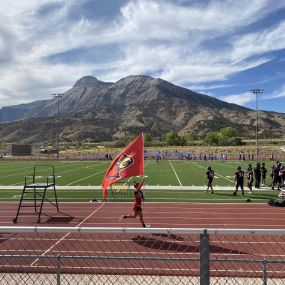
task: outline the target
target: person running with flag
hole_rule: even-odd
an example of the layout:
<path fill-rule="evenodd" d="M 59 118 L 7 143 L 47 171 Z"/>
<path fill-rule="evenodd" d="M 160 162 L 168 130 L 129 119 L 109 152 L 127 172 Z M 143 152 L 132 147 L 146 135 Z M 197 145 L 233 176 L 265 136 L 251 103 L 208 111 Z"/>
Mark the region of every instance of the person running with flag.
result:
<path fill-rule="evenodd" d="M 138 215 L 141 223 L 144 228 L 147 228 L 151 226 L 147 224 L 144 221 L 144 219 L 142 209 L 142 202 L 144 199 L 144 195 L 141 189 L 143 185 L 144 181 L 143 179 L 141 183 L 136 183 L 138 182 L 134 181 L 134 186 L 135 190 L 134 191 L 134 199 L 133 210 L 133 214 L 125 215 L 121 216 L 120 221 L 124 219 L 131 218 L 136 218 Z"/>

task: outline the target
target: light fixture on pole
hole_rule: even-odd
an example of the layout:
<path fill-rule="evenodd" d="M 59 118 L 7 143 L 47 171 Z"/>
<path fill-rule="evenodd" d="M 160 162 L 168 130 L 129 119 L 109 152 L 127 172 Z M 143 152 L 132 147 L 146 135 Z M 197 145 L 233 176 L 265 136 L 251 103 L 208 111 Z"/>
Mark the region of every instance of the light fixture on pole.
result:
<path fill-rule="evenodd" d="M 255 89 L 251 89 L 250 91 L 254 94 L 255 94 L 256 98 L 256 155 L 257 159 L 259 155 L 259 139 L 258 135 L 259 127 L 259 118 L 258 101 L 258 96 L 264 92 L 264 89 L 260 89 L 259 88 Z"/>
<path fill-rule="evenodd" d="M 57 99 L 57 131 L 56 140 L 57 156 L 59 159 L 59 128 L 60 130 L 59 125 L 60 121 L 59 110 L 59 102 L 62 97 L 65 94 L 61 93 L 56 93 L 58 94 L 52 94 L 53 98 L 56 99 Z"/>

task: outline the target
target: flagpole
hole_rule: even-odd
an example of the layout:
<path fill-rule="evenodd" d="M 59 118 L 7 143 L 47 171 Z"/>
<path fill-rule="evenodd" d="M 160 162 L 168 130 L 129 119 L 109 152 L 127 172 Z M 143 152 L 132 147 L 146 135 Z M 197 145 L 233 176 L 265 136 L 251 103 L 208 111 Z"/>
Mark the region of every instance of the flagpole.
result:
<path fill-rule="evenodd" d="M 144 136 L 142 131 L 141 135 L 142 133 L 142 140 L 143 146 L 142 150 L 143 154 L 142 152 L 143 162 L 143 175 L 144 173 L 144 165 L 145 167 L 144 158 Z"/>

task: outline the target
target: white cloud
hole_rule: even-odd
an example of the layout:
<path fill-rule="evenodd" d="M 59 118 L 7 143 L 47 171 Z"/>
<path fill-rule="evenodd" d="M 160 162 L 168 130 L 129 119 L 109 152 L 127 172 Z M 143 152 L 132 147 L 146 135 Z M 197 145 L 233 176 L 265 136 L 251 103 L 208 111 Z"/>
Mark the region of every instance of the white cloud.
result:
<path fill-rule="evenodd" d="M 248 103 L 251 102 L 255 101 L 255 96 L 250 92 L 244 92 L 246 93 L 234 94 L 220 97 L 219 99 L 225 101 L 229 103 L 232 103 L 244 106 Z"/>
<path fill-rule="evenodd" d="M 226 35 L 236 29 L 251 23 L 271 12 L 273 8 L 268 1 L 249 1 L 221 2 L 213 1 L 207 6 L 203 5 L 186 8 L 175 5 L 168 1 L 161 2 L 147 1 L 133 1 L 122 10 L 122 26 L 118 25 L 117 30 L 122 42 L 121 47 L 126 57 L 121 62 L 121 67 L 113 72 L 114 77 L 129 70 L 133 73 L 143 73 L 151 71 L 161 70 L 160 77 L 178 84 L 184 84 L 189 82 L 197 83 L 227 79 L 232 74 L 256 67 L 271 60 L 270 56 L 253 59 L 249 59 L 254 53 L 254 46 L 247 52 L 247 46 L 238 45 L 235 49 L 236 38 L 229 42 L 232 46 L 222 47 L 217 50 L 209 48 L 204 45 L 205 41 L 217 37 Z M 267 32 L 263 42 L 262 52 L 257 51 L 257 54 L 279 49 L 283 44 L 275 45 L 275 49 L 268 44 L 273 35 L 278 35 L 282 30 L 282 25 Z M 244 43 L 250 35 L 239 36 Z M 244 8 L 246 5 L 247 9 L 242 13 L 235 12 Z M 257 32 L 254 37 L 260 36 Z"/>
<path fill-rule="evenodd" d="M 247 103 L 256 101 L 256 96 L 250 92 L 243 92 L 245 93 L 226 95 L 228 96 L 222 96 L 218 98 L 229 103 L 234 103 L 236 104 L 245 106 Z M 266 89 L 264 93 L 258 95 L 259 100 L 269 100 L 285 97 L 285 84 L 278 89 L 279 90 L 274 91 L 271 93 L 266 93 Z"/>
<path fill-rule="evenodd" d="M 186 87 L 189 89 L 193 90 L 197 90 L 198 93 L 203 91 L 206 90 L 218 89 L 222 88 L 226 88 L 235 86 L 235 84 L 215 84 L 203 85 L 196 84 L 192 85 L 187 85 Z M 207 94 L 209 95 L 208 92 Z"/>
<path fill-rule="evenodd" d="M 270 29 L 268 29 L 254 33 L 248 34 L 244 36 L 235 37 L 234 41 L 232 43 L 233 49 L 231 57 L 232 57 L 233 61 L 241 61 L 250 57 L 262 54 L 267 52 L 279 50 L 285 48 L 285 21 L 282 21 L 280 24 Z"/>
<path fill-rule="evenodd" d="M 280 88 L 275 91 L 274 91 L 270 94 L 267 95 L 266 93 L 264 98 L 267 99 L 274 99 L 278 98 L 285 97 L 285 83 L 284 85 L 280 87 Z"/>
<path fill-rule="evenodd" d="M 131 74 L 154 74 L 158 77 L 180 84 L 207 86 L 208 82 L 225 80 L 231 75 L 260 65 L 272 59 L 271 57 L 262 55 L 267 52 L 285 48 L 285 21 L 264 30 L 242 34 L 241 29 L 261 19 L 273 11 L 285 6 L 285 1 L 279 1 L 272 5 L 272 0 L 208 1 L 210 2 L 192 1 L 190 6 L 189 1 L 161 0 L 130 0 L 121 10 L 113 21 L 103 22 L 93 18 L 74 18 L 69 15 L 86 1 L 39 0 L 0 0 L 1 7 L 5 7 L 5 14 L 0 11 L 1 26 L 0 31 L 0 87 L 1 105 L 12 102 L 37 100 L 49 96 L 55 91 L 62 92 L 69 88 L 82 76 L 92 73 L 101 80 L 114 81 Z M 76 64 L 71 61 L 60 61 L 48 64 L 47 59 L 54 55 L 84 49 L 96 53 L 97 47 L 115 45 L 119 50 L 118 55 L 114 60 L 105 62 L 89 59 Z M 45 5 L 55 5 L 56 9 L 52 9 L 49 13 L 43 15 L 39 13 Z M 220 45 L 212 46 L 209 42 L 224 38 Z"/>

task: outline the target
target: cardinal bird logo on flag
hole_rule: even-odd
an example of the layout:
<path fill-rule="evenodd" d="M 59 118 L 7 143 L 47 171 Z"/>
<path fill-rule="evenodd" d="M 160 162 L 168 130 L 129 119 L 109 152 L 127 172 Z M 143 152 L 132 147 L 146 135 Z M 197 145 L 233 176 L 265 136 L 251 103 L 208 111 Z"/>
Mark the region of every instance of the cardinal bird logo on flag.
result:
<path fill-rule="evenodd" d="M 124 153 L 122 157 L 117 161 L 116 166 L 113 170 L 115 171 L 110 171 L 109 176 L 108 174 L 107 179 L 114 178 L 121 178 L 120 173 L 120 172 L 128 167 L 134 163 L 134 159 L 132 155 L 133 154 L 129 155 L 126 153 Z M 116 171 L 116 174 L 114 175 L 113 176 L 111 172 L 113 172 Z"/>
<path fill-rule="evenodd" d="M 125 178 L 135 176 L 139 176 L 144 175 L 144 149 L 143 134 L 141 134 L 127 146 L 112 162 L 104 177 L 102 182 L 103 194 L 103 198 L 106 198 L 107 194 L 107 188 L 112 184 Z"/>

